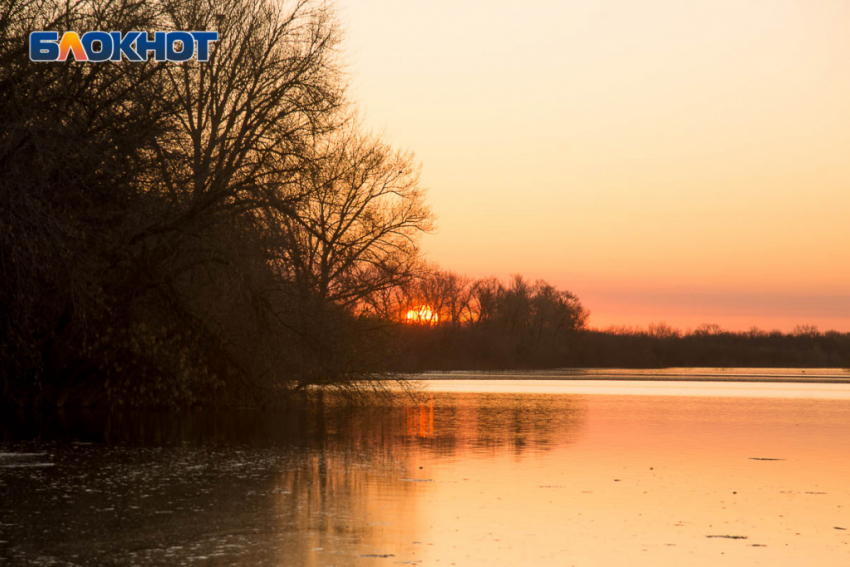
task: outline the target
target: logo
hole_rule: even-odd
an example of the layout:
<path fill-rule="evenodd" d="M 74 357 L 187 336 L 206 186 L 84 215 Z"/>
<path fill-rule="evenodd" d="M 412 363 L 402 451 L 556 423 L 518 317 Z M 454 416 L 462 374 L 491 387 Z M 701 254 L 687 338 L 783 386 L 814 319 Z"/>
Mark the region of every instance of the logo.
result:
<path fill-rule="evenodd" d="M 135 62 L 144 62 L 149 60 L 149 53 L 153 51 L 153 60 L 157 62 L 185 62 L 195 57 L 198 62 L 205 62 L 209 60 L 210 44 L 218 40 L 218 31 L 155 31 L 151 40 L 147 32 L 131 31 L 124 34 L 120 32 L 90 31 L 80 36 L 75 32 L 64 32 L 60 42 L 58 31 L 36 31 L 29 34 L 29 50 L 30 60 L 34 62 L 47 62 L 66 61 L 70 54 L 75 61 L 82 62 L 128 61 Z"/>

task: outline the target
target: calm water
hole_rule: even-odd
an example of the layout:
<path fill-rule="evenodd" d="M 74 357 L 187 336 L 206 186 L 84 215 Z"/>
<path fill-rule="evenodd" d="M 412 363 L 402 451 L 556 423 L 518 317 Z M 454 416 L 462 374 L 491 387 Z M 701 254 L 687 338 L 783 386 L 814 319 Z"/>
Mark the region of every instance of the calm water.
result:
<path fill-rule="evenodd" d="M 196 413 L 184 416 L 115 414 L 3 415 L 0 442 L 0 563 L 59 565 L 149 564 L 399 565 L 846 565 L 850 556 L 850 384 L 746 384 L 748 383 L 497 381 L 480 380 L 428 381 L 420 398 L 351 409 L 332 404 L 284 413 Z"/>

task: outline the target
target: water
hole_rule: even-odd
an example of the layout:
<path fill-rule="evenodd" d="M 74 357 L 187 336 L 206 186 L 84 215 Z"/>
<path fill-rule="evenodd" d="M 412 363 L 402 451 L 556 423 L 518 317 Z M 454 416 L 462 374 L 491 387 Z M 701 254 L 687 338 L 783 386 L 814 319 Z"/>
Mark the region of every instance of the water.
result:
<path fill-rule="evenodd" d="M 74 413 L 3 416 L 0 449 L 0 563 L 51 565 L 399 565 L 843 565 L 850 559 L 850 388 L 844 384 L 779 384 L 522 380 L 500 381 L 479 379 L 429 381 L 419 398 L 352 408 L 332 403 L 283 413 L 199 412 L 186 415 Z"/>

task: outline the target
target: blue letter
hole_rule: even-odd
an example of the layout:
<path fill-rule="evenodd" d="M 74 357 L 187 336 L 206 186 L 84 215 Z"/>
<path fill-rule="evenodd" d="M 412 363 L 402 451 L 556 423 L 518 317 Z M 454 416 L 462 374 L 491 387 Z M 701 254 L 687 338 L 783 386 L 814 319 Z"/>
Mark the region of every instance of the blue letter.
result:
<path fill-rule="evenodd" d="M 154 33 L 154 40 L 151 41 L 145 32 L 141 34 L 136 41 L 136 49 L 145 61 L 148 59 L 147 55 L 149 51 L 154 51 L 154 60 L 158 62 L 162 62 L 167 60 L 166 55 L 166 32 L 158 31 Z"/>
<path fill-rule="evenodd" d="M 144 60 L 132 46 L 133 43 L 136 42 L 138 37 L 143 33 L 139 31 L 131 31 L 126 33 L 122 39 L 121 32 L 112 31 L 110 35 L 113 37 L 113 49 L 111 61 L 122 61 L 122 53 L 128 61 L 139 62 Z"/>
<path fill-rule="evenodd" d="M 109 33 L 102 31 L 91 31 L 83 34 L 81 41 L 84 49 L 90 62 L 101 62 L 109 60 L 113 51 L 113 43 L 112 38 Z M 101 43 L 99 52 L 94 50 L 93 45 L 96 41 Z"/>
<path fill-rule="evenodd" d="M 182 62 L 190 60 L 194 53 L 194 40 L 192 36 L 189 32 L 181 31 L 173 31 L 168 33 L 166 45 L 167 45 L 167 58 L 169 61 Z M 177 41 L 182 42 L 182 50 L 176 51 L 174 47 Z"/>
<path fill-rule="evenodd" d="M 197 54 L 196 59 L 200 62 L 207 62 L 209 59 L 209 44 L 212 42 L 218 41 L 218 31 L 211 31 L 213 32 L 206 31 L 202 32 L 194 31 L 190 32 L 197 42 Z"/>
<path fill-rule="evenodd" d="M 55 31 L 38 31 L 30 33 L 29 40 L 29 52 L 30 60 L 36 62 L 46 62 L 55 61 L 58 59 L 60 51 L 58 43 L 59 34 Z"/>

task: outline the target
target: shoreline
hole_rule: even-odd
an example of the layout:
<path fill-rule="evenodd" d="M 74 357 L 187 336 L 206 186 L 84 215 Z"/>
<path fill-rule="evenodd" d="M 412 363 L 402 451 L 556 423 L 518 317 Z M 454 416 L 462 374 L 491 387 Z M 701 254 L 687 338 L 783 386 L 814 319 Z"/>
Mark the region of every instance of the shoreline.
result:
<path fill-rule="evenodd" d="M 569 369 L 534 371 L 435 371 L 404 375 L 403 380 L 456 381 L 466 380 L 481 381 L 546 381 L 569 382 L 575 381 L 622 382 L 715 382 L 738 383 L 789 383 L 812 384 L 850 384 L 850 371 L 843 369 L 775 369 L 731 369 L 727 372 L 704 369 L 689 369 L 677 368 L 673 369 L 641 370 L 611 369 Z"/>

